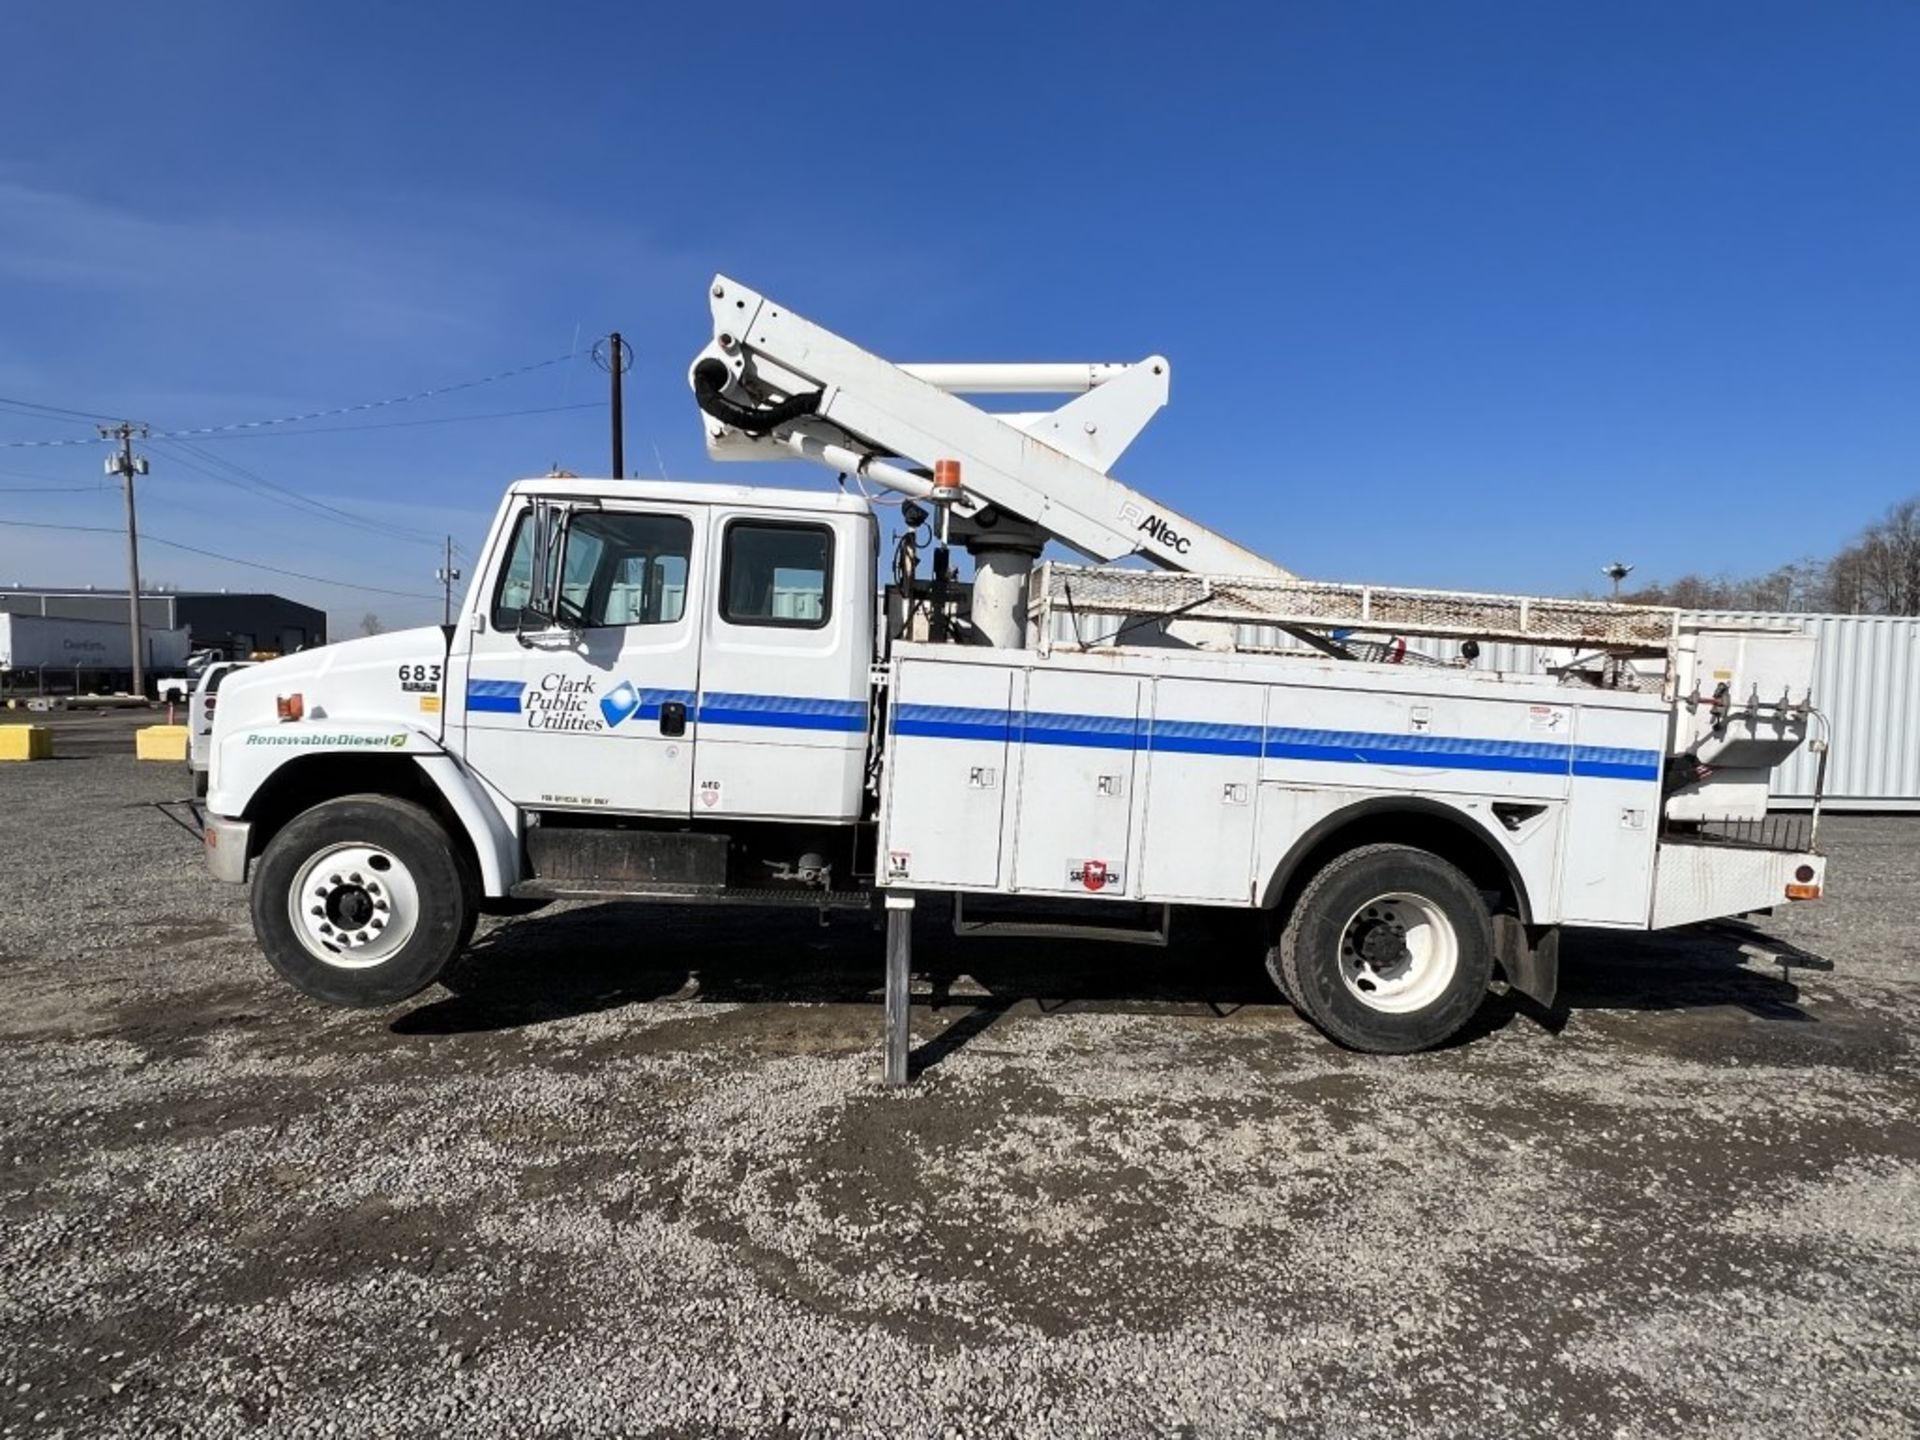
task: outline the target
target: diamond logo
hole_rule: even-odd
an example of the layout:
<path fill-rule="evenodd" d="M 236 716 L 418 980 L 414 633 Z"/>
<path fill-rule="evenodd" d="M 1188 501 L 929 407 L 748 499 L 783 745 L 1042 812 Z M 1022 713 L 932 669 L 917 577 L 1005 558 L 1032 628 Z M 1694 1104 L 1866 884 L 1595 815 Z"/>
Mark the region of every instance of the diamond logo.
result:
<path fill-rule="evenodd" d="M 630 717 L 641 707 L 641 697 L 631 682 L 621 681 L 600 700 L 600 708 L 608 727 L 617 726 Z"/>

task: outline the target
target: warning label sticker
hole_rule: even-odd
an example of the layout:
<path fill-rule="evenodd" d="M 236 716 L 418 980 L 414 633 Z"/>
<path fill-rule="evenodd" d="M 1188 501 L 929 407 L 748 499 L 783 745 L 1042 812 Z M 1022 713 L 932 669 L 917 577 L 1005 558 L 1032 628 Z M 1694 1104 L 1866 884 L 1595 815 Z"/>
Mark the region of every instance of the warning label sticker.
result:
<path fill-rule="evenodd" d="M 1123 879 L 1121 869 L 1103 860 L 1090 859 L 1069 863 L 1066 880 L 1070 886 L 1097 893 L 1108 890 L 1122 888 Z"/>

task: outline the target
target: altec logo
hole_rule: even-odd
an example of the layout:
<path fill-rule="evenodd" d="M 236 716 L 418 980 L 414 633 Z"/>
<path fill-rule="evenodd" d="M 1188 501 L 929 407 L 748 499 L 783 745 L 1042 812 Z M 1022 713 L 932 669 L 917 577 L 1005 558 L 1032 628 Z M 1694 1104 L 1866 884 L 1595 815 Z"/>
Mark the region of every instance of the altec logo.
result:
<path fill-rule="evenodd" d="M 1122 505 L 1121 516 L 1123 523 L 1130 525 L 1140 534 L 1146 535 L 1164 549 L 1183 555 L 1189 553 L 1192 539 L 1179 533 L 1168 520 L 1155 513 L 1146 513 L 1130 502 Z"/>

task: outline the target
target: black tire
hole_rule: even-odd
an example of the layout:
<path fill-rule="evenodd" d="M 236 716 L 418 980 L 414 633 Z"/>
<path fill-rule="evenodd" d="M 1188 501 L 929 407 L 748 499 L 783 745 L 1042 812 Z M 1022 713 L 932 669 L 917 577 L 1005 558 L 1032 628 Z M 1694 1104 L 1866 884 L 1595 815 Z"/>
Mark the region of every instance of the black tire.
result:
<path fill-rule="evenodd" d="M 1430 852 L 1402 845 L 1376 844 L 1349 851 L 1322 867 L 1299 896 L 1268 956 L 1268 970 L 1286 998 L 1319 1029 L 1344 1046 L 1369 1053 L 1402 1054 L 1433 1048 L 1451 1038 L 1472 1018 L 1486 998 L 1494 971 L 1492 921 L 1479 891 L 1461 870 Z M 1452 970 L 1431 959 L 1420 967 L 1406 938 L 1406 918 L 1413 917 L 1440 946 L 1451 936 Z M 1412 1006 L 1393 1012 L 1384 1005 Z M 1363 951 L 1376 958 L 1360 962 Z"/>
<path fill-rule="evenodd" d="M 253 871 L 250 902 L 255 931 L 269 962 L 283 977 L 311 998 L 342 1008 L 368 1008 L 398 1003 L 426 989 L 470 938 L 477 913 L 475 887 L 451 837 L 433 815 L 415 803 L 371 793 L 329 801 L 296 817 L 274 836 Z M 412 887 L 411 930 L 389 955 L 349 968 L 351 950 L 337 950 L 338 960 L 323 959 L 295 929 L 290 892 L 310 860 L 342 846 L 370 847 L 386 855 Z M 333 898 L 309 897 L 319 905 L 316 915 L 345 899 L 360 907 L 369 903 L 357 884 L 335 886 Z M 396 920 L 402 918 L 398 892 L 389 876 Z"/>

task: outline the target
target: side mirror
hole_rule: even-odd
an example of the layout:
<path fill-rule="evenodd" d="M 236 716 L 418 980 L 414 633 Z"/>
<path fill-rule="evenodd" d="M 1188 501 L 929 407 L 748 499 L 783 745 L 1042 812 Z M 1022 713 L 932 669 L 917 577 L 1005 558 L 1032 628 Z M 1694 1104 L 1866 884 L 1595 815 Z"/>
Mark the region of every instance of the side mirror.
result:
<path fill-rule="evenodd" d="M 571 513 L 570 508 L 549 500 L 535 500 L 529 519 L 531 530 L 531 568 L 528 597 L 521 608 L 522 629 L 530 620 L 542 628 L 551 628 L 557 623 L 567 524 Z"/>

